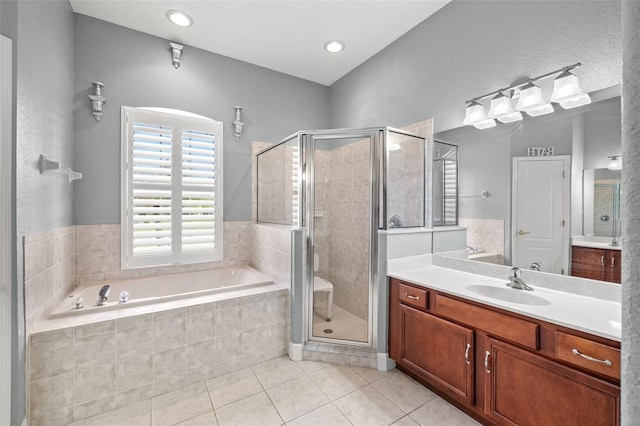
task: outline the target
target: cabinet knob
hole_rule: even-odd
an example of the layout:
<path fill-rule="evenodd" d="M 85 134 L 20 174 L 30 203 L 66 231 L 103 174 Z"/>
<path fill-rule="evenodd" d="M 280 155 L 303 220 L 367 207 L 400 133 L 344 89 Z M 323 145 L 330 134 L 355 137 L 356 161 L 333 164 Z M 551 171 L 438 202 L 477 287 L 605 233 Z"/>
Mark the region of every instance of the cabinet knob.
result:
<path fill-rule="evenodd" d="M 614 267 L 615 267 L 615 258 L 613 255 L 611 258 L 611 266 Z"/>
<path fill-rule="evenodd" d="M 605 264 L 605 257 L 603 254 L 601 257 L 601 266 L 604 266 Z"/>

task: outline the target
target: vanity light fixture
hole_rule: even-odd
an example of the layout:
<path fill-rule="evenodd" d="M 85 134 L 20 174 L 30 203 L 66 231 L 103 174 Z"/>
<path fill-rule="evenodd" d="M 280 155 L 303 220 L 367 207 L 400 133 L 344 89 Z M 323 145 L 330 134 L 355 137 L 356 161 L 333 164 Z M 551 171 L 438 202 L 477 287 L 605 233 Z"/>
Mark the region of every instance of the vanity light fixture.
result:
<path fill-rule="evenodd" d="M 174 24 L 181 27 L 189 27 L 193 25 L 193 19 L 188 15 L 184 12 L 177 10 L 170 10 L 166 12 L 167 18 Z"/>
<path fill-rule="evenodd" d="M 496 119 L 504 123 L 514 122 L 523 119 L 520 111 L 525 112 L 530 116 L 534 117 L 555 112 L 552 102 L 558 104 L 565 109 L 569 109 L 585 105 L 591 102 L 589 95 L 584 93 L 580 87 L 576 76 L 569 71 L 581 66 L 580 62 L 558 70 L 532 78 L 527 79 L 508 87 L 499 89 L 467 101 L 468 105 L 463 123 L 480 129 L 494 127 Z M 541 88 L 535 83 L 553 76 L 555 76 L 553 93 L 549 102 L 544 99 Z M 488 114 L 485 116 L 484 106 L 479 102 L 490 97 L 491 102 Z M 516 109 L 515 111 L 511 103 L 517 99 Z"/>
<path fill-rule="evenodd" d="M 324 45 L 325 50 L 329 52 L 330 53 L 337 53 L 343 51 L 345 47 L 345 43 L 339 40 L 329 40 L 331 41 L 327 41 Z"/>
<path fill-rule="evenodd" d="M 497 119 L 503 123 L 507 123 L 522 120 L 522 114 L 518 111 L 515 112 L 511 104 L 511 99 L 500 92 L 491 100 L 490 109 L 487 116 L 490 118 Z"/>
<path fill-rule="evenodd" d="M 621 170 L 622 166 L 622 161 L 621 156 L 611 156 L 607 158 L 609 158 L 608 169 L 613 170 Z"/>

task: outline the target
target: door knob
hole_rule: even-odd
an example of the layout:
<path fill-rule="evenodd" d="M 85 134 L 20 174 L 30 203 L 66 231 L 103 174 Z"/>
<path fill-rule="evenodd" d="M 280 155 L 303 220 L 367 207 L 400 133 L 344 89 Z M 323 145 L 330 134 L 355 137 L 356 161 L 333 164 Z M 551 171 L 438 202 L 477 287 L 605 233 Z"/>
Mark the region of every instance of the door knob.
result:
<path fill-rule="evenodd" d="M 521 229 L 522 230 L 518 230 L 518 235 L 525 235 L 530 233 L 529 231 L 525 231 Z"/>

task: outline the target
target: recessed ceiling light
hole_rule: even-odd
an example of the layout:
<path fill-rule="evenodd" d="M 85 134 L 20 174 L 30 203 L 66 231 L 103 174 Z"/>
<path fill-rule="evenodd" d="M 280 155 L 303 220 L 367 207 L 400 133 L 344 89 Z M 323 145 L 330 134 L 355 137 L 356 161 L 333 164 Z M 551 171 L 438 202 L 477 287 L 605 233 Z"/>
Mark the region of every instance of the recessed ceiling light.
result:
<path fill-rule="evenodd" d="M 337 53 L 341 51 L 345 48 L 345 44 L 342 41 L 338 40 L 333 40 L 326 42 L 324 45 L 325 50 L 326 50 L 331 53 Z"/>
<path fill-rule="evenodd" d="M 193 25 L 193 21 L 191 17 L 185 13 L 181 11 L 177 10 L 169 10 L 166 14 L 167 18 L 173 23 L 178 26 L 183 27 L 189 27 Z"/>

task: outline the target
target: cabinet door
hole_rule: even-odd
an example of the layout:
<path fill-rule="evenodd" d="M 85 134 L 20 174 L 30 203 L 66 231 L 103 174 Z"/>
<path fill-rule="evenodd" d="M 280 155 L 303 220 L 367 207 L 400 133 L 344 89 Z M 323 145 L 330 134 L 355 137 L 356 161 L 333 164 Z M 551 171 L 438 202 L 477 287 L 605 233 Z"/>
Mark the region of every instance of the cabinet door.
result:
<path fill-rule="evenodd" d="M 606 281 L 617 283 L 621 283 L 621 251 L 615 250 L 608 251 L 607 267 L 607 274 Z"/>
<path fill-rule="evenodd" d="M 488 354 L 485 382 L 485 413 L 491 421 L 497 424 L 518 425 L 578 425 L 611 426 L 619 425 L 619 403 L 620 391 L 618 387 L 523 350 L 509 344 L 489 339 L 485 354 Z"/>
<path fill-rule="evenodd" d="M 573 246 L 572 249 L 571 276 L 600 280 L 605 280 L 605 266 L 607 262 L 605 250 L 592 248 Z"/>
<path fill-rule="evenodd" d="M 473 331 L 469 329 L 412 308 L 401 305 L 402 338 L 400 364 L 407 368 L 450 395 L 470 405 L 474 403 L 473 380 Z"/>

